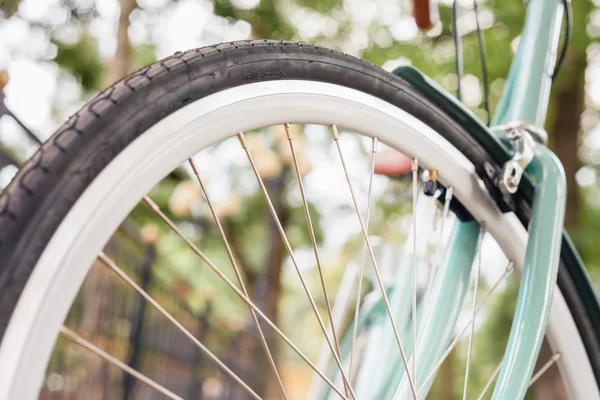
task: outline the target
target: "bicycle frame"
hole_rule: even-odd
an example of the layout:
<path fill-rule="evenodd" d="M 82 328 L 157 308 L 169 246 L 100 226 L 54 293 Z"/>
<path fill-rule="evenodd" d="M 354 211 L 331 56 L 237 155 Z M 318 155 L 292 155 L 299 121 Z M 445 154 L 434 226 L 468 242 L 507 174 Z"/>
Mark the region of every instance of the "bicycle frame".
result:
<path fill-rule="evenodd" d="M 522 399 L 526 394 L 528 380 L 521 377 L 531 377 L 543 339 L 558 271 L 566 200 L 566 182 L 562 166 L 554 154 L 542 144 L 537 144 L 535 157 L 527 169 L 525 179 L 535 182 L 529 239 L 524 260 L 515 260 L 518 265 L 522 265 L 521 284 L 513 323 L 506 352 L 492 399 Z M 503 124 L 517 121 L 530 123 L 542 129 L 545 121 L 563 14 L 563 3 L 559 0 L 529 0 L 522 37 L 510 70 L 505 88 L 494 118 L 494 124 Z M 448 310 L 448 304 L 462 304 L 465 292 L 457 288 L 469 277 L 476 253 L 473 249 L 480 231 L 477 222 L 457 222 L 453 229 L 453 240 L 449 245 L 440 264 L 440 272 L 435 278 L 432 286 L 439 295 L 433 304 L 426 304 L 421 313 L 429 315 L 432 321 L 425 326 L 419 326 L 419 339 L 416 387 L 423 389 L 419 396 L 425 398 L 431 382 L 424 382 L 452 339 L 453 330 L 439 330 L 457 320 L 456 310 Z M 443 108 L 460 123 L 465 126 L 501 165 L 511 157 L 511 149 L 507 147 L 505 133 L 494 132 L 486 127 L 467 109 L 449 93 L 411 67 L 401 67 L 394 72 Z M 405 375 L 394 393 L 393 399 L 412 398 Z M 396 357 L 397 349 L 378 349 L 392 358 Z M 393 305 L 395 296 L 403 296 L 395 290 L 389 297 Z M 456 279 L 452 279 L 442 270 L 451 271 Z M 389 385 L 397 385 L 397 375 L 394 382 L 384 382 Z M 387 365 L 399 365 L 396 359 Z M 410 302 L 399 303 L 410 308 Z M 409 322 L 403 329 L 412 329 Z M 371 370 L 366 364 L 360 369 Z M 379 324 L 385 324 L 384 319 L 379 319 Z M 370 329 L 382 329 L 381 325 Z"/>
<path fill-rule="evenodd" d="M 536 183 L 533 201 L 533 213 L 514 321 L 511 329 L 507 351 L 503 358 L 502 367 L 494 390 L 493 399 L 519 399 L 524 397 L 528 387 L 527 380 L 513 379 L 520 376 L 531 376 L 543 341 L 545 329 L 538 329 L 546 326 L 560 261 L 560 252 L 566 202 L 566 180 L 562 165 L 554 154 L 542 144 L 537 146 L 536 155 L 529 170 Z M 495 117 L 495 122 L 500 124 L 515 121 L 529 122 L 543 129 L 545 122 L 558 43 L 564 9 L 561 1 L 529 0 L 525 24 L 518 50 L 510 70 L 507 83 Z"/>
<path fill-rule="evenodd" d="M 517 52 L 511 66 L 504 92 L 497 108 L 493 124 L 501 124 L 516 121 L 529 122 L 541 128 L 544 126 L 550 93 L 553 71 L 555 64 L 557 47 L 559 39 L 563 14 L 563 6 L 559 0 L 530 0 L 528 5 L 525 23 Z"/>

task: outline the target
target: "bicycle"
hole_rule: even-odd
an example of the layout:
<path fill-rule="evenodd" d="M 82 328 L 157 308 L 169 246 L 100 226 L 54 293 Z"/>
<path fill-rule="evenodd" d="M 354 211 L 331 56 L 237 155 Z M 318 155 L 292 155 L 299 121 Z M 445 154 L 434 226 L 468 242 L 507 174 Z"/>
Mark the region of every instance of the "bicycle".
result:
<path fill-rule="evenodd" d="M 563 1 L 529 0 L 523 33 L 492 128 L 486 126 L 450 94 L 411 67 L 401 67 L 390 73 L 345 54 L 302 43 L 260 40 L 227 43 L 178 53 L 144 68 L 105 90 L 65 123 L 22 168 L 0 199 L 0 333 L 0 399 L 29 399 L 37 396 L 48 358 L 59 334 L 97 354 L 171 398 L 181 397 L 124 364 L 74 332 L 61 325 L 90 266 L 96 260 L 111 269 L 169 319 L 252 398 L 261 398 L 139 286 L 101 249 L 140 199 L 158 219 L 167 224 L 248 306 L 269 363 L 263 369 L 276 377 L 282 398 L 289 397 L 262 330 L 272 329 L 315 373 L 319 398 L 424 398 L 441 363 L 456 344 L 454 334 L 474 266 L 475 280 L 470 322 L 461 330 L 469 335 L 463 399 L 467 391 L 475 317 L 484 301 L 477 301 L 484 232 L 492 236 L 510 261 L 502 278 L 515 269 L 521 273 L 518 301 L 504 357 L 482 390 L 482 397 L 496 378 L 492 399 L 522 399 L 531 383 L 556 363 L 569 396 L 576 399 L 600 399 L 600 309 L 580 259 L 562 228 L 565 205 L 565 178 L 559 160 L 545 147 L 543 129 L 563 14 L 570 5 Z M 363 237 L 361 271 L 366 259 L 374 265 L 375 302 L 389 318 L 368 322 L 372 309 L 360 296 L 356 313 L 345 334 L 326 325 L 304 280 L 243 132 L 282 125 L 292 156 L 290 166 L 296 174 L 319 272 L 321 267 L 299 163 L 294 145 L 297 136 L 289 124 L 319 124 L 330 130 L 340 169 L 344 174 Z M 241 157 L 247 160 L 326 338 L 329 359 L 316 366 L 250 299 L 194 158 L 201 149 L 234 136 L 239 140 Z M 370 182 L 366 215 L 360 210 L 340 139 L 349 131 L 368 137 L 372 145 L 369 179 L 373 180 L 373 162 L 380 141 L 412 158 L 413 222 L 392 290 L 386 289 L 369 236 Z M 147 194 L 157 182 L 186 160 L 206 199 L 238 280 L 229 279 Z M 426 182 L 441 205 L 450 236 L 419 304 L 417 300 L 418 237 L 419 204 L 431 203 L 433 197 L 419 197 L 418 174 L 425 169 L 429 174 Z M 545 337 L 554 354 L 539 371 L 533 371 Z M 364 383 L 381 362 L 381 354 L 388 363 L 375 388 Z M 356 339 L 367 337 L 366 352 L 354 351 Z M 322 279 L 329 320 L 334 320 L 325 284 Z M 378 337 L 371 335 L 378 326 L 386 334 Z"/>

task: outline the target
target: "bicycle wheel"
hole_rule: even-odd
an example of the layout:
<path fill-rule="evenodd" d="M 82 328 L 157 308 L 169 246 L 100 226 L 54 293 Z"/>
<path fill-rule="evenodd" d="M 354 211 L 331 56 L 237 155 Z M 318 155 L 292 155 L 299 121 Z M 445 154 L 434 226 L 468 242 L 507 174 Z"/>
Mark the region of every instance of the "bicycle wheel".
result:
<path fill-rule="evenodd" d="M 167 174 L 201 150 L 243 132 L 289 123 L 334 127 L 334 142 L 339 145 L 337 128 L 376 138 L 418 161 L 420 167 L 438 170 L 440 183 L 453 188 L 455 196 L 476 220 L 485 222 L 488 232 L 517 267 L 525 251 L 527 232 L 515 215 L 502 214 L 490 200 L 476 175 L 474 166 L 494 161 L 469 133 L 404 81 L 368 63 L 334 51 L 297 42 L 251 41 L 223 44 L 180 53 L 138 71 L 100 94 L 57 131 L 20 171 L 0 199 L 0 297 L 1 309 L 0 390 L 1 399 L 28 399 L 37 396 L 47 363 L 59 331 L 82 344 L 80 337 L 60 327 L 91 265 L 98 259 L 119 273 L 117 265 L 100 251 L 120 224 L 142 197 L 155 213 L 177 232 L 178 227 L 145 196 Z M 563 382 L 571 398 L 598 398 L 598 387 L 591 363 L 599 357 L 585 345 L 576 320 L 586 319 L 581 309 L 566 305 L 582 304 L 577 291 L 556 289 L 546 335 L 555 354 Z M 352 383 L 348 378 L 334 389 L 340 397 L 353 398 Z M 568 275 L 559 274 L 560 288 L 574 288 Z M 329 344 L 338 364 L 343 362 L 336 351 L 336 337 L 332 337 Z M 188 238 L 186 242 L 207 262 L 207 257 Z M 195 342 L 207 356 L 212 357 L 203 343 Z M 250 302 L 254 318 L 262 312 Z M 402 357 L 406 367 L 410 362 L 408 350 Z M 359 218 L 362 232 L 367 235 L 365 223 Z M 239 297 L 244 298 L 244 289 L 237 289 Z"/>

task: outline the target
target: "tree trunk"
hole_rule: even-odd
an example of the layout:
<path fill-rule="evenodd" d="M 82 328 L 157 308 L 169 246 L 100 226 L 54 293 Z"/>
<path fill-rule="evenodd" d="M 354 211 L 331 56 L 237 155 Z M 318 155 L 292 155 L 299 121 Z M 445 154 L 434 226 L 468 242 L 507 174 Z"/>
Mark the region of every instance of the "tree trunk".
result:
<path fill-rule="evenodd" d="M 572 61 L 573 71 L 571 84 L 554 94 L 554 121 L 550 127 L 549 134 L 551 147 L 562 163 L 565 170 L 567 185 L 567 205 L 565 219 L 565 226 L 567 230 L 571 230 L 577 225 L 579 202 L 578 189 L 575 179 L 575 175 L 581 164 L 578 156 L 580 123 L 581 116 L 585 107 L 585 79 L 586 61 L 584 55 Z"/>
<path fill-rule="evenodd" d="M 277 228 L 272 218 L 269 215 L 269 229 L 268 236 L 269 250 L 265 261 L 266 268 L 258 273 L 254 289 L 256 303 L 274 323 L 278 325 L 278 306 L 281 295 L 281 275 L 286 255 L 286 250 Z M 288 216 L 287 205 L 285 199 L 285 172 L 276 179 L 266 182 L 275 209 L 282 225 L 285 229 Z M 269 375 L 262 374 L 255 377 L 258 385 L 265 394 L 265 399 L 280 398 L 280 391 L 277 381 L 269 369 Z M 271 329 L 263 329 L 273 358 L 277 361 L 277 343 Z M 268 362 L 257 337 L 255 353 L 257 365 L 268 366 Z M 256 329 L 252 326 L 252 332 L 256 338 Z"/>
<path fill-rule="evenodd" d="M 266 305 L 265 309 L 266 313 L 274 322 L 277 321 L 278 305 L 281 293 L 281 274 L 283 265 L 286 255 L 286 251 L 282 240 L 274 222 L 271 223 L 269 240 L 271 245 L 266 272 Z M 287 211 L 284 196 L 284 183 L 282 178 L 273 182 L 273 188 L 272 197 L 275 208 L 280 219 L 281 225 L 285 228 L 287 224 Z"/>
<path fill-rule="evenodd" d="M 144 316 L 149 303 L 140 296 L 137 300 L 137 304 L 134 309 L 133 315 L 129 316 L 132 329 L 129 335 L 129 353 L 127 363 L 128 366 L 135 370 L 140 370 L 140 363 L 142 354 L 143 342 Z M 156 251 L 153 244 L 148 244 L 145 250 L 145 256 L 139 266 L 141 276 L 140 283 L 140 287 L 147 291 L 152 278 L 152 265 L 156 257 Z M 136 378 L 129 374 L 123 374 L 122 389 L 122 398 L 125 400 L 129 399 L 134 390 L 136 382 Z"/>
<path fill-rule="evenodd" d="M 101 262 L 96 261 L 90 269 L 82 287 L 83 299 L 82 319 L 80 325 L 76 330 L 85 338 L 95 343 L 106 351 L 110 353 L 109 342 L 108 338 L 110 333 L 110 320 L 106 314 L 107 310 L 111 310 L 113 305 L 111 289 L 112 285 L 107 269 Z M 87 367 L 84 382 L 81 386 L 79 395 L 91 400 L 99 400 L 107 398 L 108 382 L 107 367 L 106 362 L 91 352 L 83 351 L 81 353 Z"/>
<path fill-rule="evenodd" d="M 130 24 L 129 18 L 131 13 L 136 7 L 136 0 L 120 0 L 120 14 L 117 35 L 117 46 L 115 54 L 111 62 L 107 64 L 104 75 L 103 82 L 103 86 L 107 87 L 130 73 L 131 63 L 131 56 L 132 50 L 130 41 L 128 35 L 128 31 Z"/>
<path fill-rule="evenodd" d="M 453 399 L 455 394 L 455 383 L 457 378 L 455 373 L 456 355 L 456 351 L 452 351 L 448 356 L 448 357 L 441 366 L 437 375 L 437 379 L 435 379 L 431 388 L 429 396 L 427 398 L 431 400 L 436 400 Z"/>

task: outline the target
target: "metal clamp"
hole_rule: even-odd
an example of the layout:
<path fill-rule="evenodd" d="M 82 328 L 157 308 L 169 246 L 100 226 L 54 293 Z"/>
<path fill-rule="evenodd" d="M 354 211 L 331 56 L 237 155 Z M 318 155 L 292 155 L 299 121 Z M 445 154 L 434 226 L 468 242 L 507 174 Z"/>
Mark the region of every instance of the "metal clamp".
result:
<path fill-rule="evenodd" d="M 512 158 L 504 164 L 502 175 L 498 183 L 500 189 L 503 193 L 512 194 L 516 192 L 524 172 L 526 168 L 533 159 L 535 155 L 536 140 L 533 135 L 537 136 L 537 139 L 543 139 L 543 134 L 547 138 L 546 132 L 535 127 L 535 131 L 530 130 L 531 124 L 514 123 L 506 125 L 507 137 L 511 144 L 515 152 Z"/>
<path fill-rule="evenodd" d="M 507 133 L 515 129 L 523 129 L 530 133 L 533 138 L 536 142 L 547 146 L 548 142 L 548 134 L 544 129 L 534 125 L 528 122 L 522 121 L 513 121 L 508 123 L 499 125 L 492 127 L 492 131 L 502 131 Z"/>

